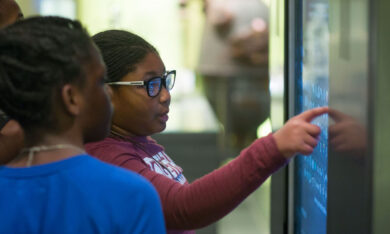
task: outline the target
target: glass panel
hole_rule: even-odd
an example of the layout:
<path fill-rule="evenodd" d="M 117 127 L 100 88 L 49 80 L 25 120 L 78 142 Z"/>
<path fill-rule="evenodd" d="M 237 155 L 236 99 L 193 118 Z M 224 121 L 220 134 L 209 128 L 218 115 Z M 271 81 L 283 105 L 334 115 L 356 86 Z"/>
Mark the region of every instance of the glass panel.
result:
<path fill-rule="evenodd" d="M 329 233 L 373 233 L 371 229 L 371 191 L 372 171 L 370 150 L 366 150 L 367 140 L 372 138 L 367 135 L 371 131 L 369 122 L 372 108 L 369 102 L 375 103 L 368 92 L 374 78 L 369 76 L 368 64 L 376 64 L 375 60 L 370 61 L 369 41 L 370 30 L 374 28 L 369 22 L 369 3 L 374 1 L 364 0 L 330 0 L 331 13 L 330 22 L 331 35 L 330 40 L 330 60 L 329 105 L 335 118 L 329 119 L 329 124 L 328 193 L 328 223 L 327 228 Z M 337 142 L 333 140 L 338 134 L 339 138 Z"/>

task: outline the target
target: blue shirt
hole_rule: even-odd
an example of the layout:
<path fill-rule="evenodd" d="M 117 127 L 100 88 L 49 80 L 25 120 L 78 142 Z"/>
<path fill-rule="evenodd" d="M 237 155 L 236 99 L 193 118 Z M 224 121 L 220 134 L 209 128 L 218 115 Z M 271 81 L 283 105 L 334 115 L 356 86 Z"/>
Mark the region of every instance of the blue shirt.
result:
<path fill-rule="evenodd" d="M 158 195 L 153 186 L 140 175 L 102 162 L 87 155 L 80 155 L 68 159 L 48 164 L 24 168 L 18 168 L 0 167 L 0 233 L 111 233 L 165 233 L 165 228 L 161 206 Z"/>

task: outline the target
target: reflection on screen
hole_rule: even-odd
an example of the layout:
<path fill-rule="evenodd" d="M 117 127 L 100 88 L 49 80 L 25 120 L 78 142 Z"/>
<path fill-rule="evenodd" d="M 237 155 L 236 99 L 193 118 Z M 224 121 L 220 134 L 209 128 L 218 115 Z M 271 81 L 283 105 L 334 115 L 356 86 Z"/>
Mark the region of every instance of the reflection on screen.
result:
<path fill-rule="evenodd" d="M 328 0 L 302 0 L 302 25 L 300 25 L 302 30 L 301 61 L 301 74 L 296 74 L 299 78 L 297 82 L 297 87 L 296 114 L 314 107 L 324 106 L 328 106 L 329 46 L 328 41 L 329 37 L 328 20 Z M 326 233 L 327 203 L 327 189 L 328 149 L 327 145 L 328 139 L 327 132 L 328 120 L 327 116 L 323 116 L 314 120 L 313 123 L 321 127 L 321 133 L 319 142 L 312 155 L 308 157 L 302 156 L 297 157 L 295 163 L 295 173 L 294 196 L 295 204 L 294 208 L 295 218 L 294 233 L 310 234 L 313 233 L 319 234 Z"/>

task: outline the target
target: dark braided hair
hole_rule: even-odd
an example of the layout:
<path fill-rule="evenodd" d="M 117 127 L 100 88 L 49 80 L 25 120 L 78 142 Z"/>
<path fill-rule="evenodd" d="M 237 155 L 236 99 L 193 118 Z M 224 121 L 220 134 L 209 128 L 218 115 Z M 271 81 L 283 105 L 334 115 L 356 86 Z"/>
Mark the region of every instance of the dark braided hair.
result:
<path fill-rule="evenodd" d="M 85 80 L 85 76 L 83 66 L 91 56 L 92 41 L 79 22 L 59 17 L 33 17 L 18 22 L 0 31 L 0 109 L 4 111 L 9 117 L 15 119 L 27 130 L 33 128 L 42 127 L 46 129 L 55 129 L 57 124 L 52 112 L 53 106 L 57 104 L 56 99 L 60 95 L 60 91 L 64 84 L 73 83 L 82 86 Z"/>
<path fill-rule="evenodd" d="M 145 40 L 139 36 L 127 31 L 119 30 L 108 30 L 97 34 L 92 37 L 93 40 L 100 50 L 107 67 L 107 75 L 106 82 L 113 82 L 121 80 L 124 76 L 130 72 L 134 71 L 137 64 L 141 62 L 145 57 L 150 52 L 158 54 L 157 50 L 149 43 Z"/>

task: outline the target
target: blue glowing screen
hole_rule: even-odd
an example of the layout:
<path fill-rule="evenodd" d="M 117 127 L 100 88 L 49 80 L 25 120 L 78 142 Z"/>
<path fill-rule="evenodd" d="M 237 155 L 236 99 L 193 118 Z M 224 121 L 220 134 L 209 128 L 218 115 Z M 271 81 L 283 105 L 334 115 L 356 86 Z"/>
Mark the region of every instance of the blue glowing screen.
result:
<path fill-rule="evenodd" d="M 298 49 L 297 62 L 296 87 L 295 114 L 316 107 L 328 105 L 329 45 L 328 0 L 302 0 L 299 15 L 302 16 L 298 22 L 299 34 L 297 42 Z M 294 233 L 299 234 L 326 234 L 327 210 L 328 148 L 327 146 L 328 138 L 327 132 L 328 118 L 325 114 L 312 122 L 321 127 L 321 133 L 319 142 L 311 156 L 297 156 L 295 161 L 294 176 Z"/>

